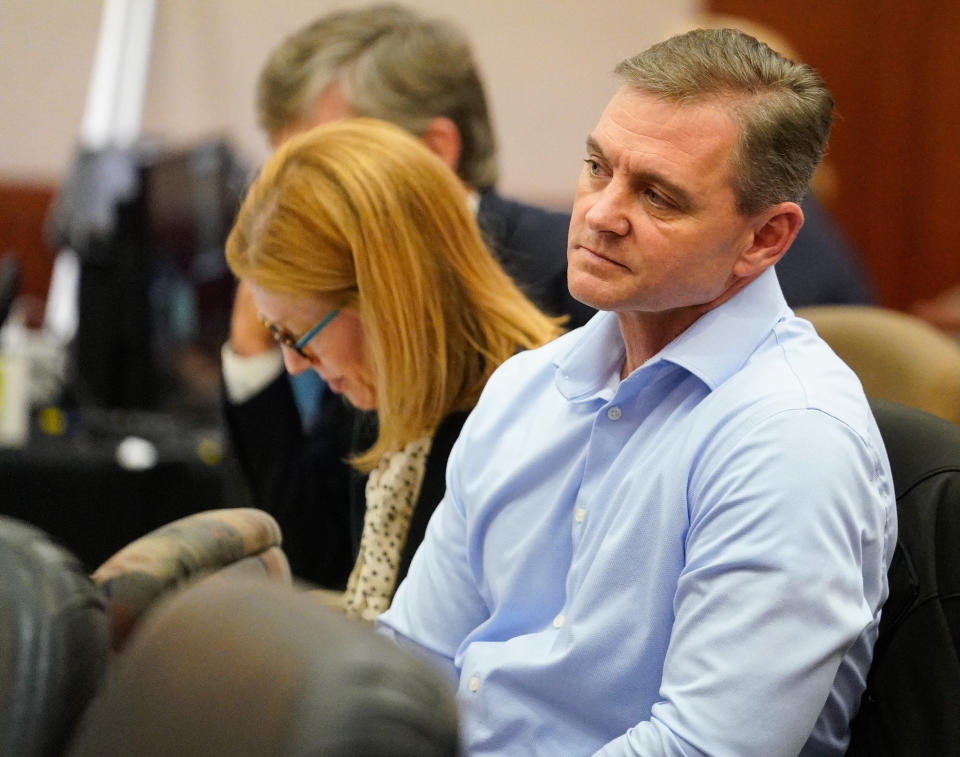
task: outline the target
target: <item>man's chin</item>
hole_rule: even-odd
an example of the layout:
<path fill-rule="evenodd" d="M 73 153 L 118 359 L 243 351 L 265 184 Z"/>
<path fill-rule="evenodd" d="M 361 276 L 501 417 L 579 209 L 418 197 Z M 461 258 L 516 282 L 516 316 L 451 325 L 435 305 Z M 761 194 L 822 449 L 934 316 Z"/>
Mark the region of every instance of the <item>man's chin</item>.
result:
<path fill-rule="evenodd" d="M 616 310 L 616 302 L 608 287 L 603 286 L 595 277 L 578 272 L 568 271 L 568 288 L 572 297 L 579 302 L 597 310 Z"/>

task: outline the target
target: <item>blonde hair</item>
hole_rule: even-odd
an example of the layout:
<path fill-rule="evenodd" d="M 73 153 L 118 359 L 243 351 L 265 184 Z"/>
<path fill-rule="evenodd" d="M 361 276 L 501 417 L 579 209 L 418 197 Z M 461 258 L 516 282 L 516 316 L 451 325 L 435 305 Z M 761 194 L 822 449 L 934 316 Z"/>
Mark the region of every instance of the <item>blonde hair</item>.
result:
<path fill-rule="evenodd" d="M 429 149 L 396 125 L 359 117 L 321 126 L 289 140 L 266 163 L 248 193 L 226 244 L 227 261 L 235 274 L 273 292 L 297 295 L 322 295 L 331 304 L 356 306 L 362 323 L 377 394 L 379 436 L 374 445 L 351 462 L 361 470 L 370 470 L 384 454 L 434 430 L 448 413 L 472 408 L 492 371 L 518 349 L 537 347 L 560 334 L 560 320 L 545 316 L 522 293 L 487 250 L 466 201 L 465 190 L 452 172 Z"/>

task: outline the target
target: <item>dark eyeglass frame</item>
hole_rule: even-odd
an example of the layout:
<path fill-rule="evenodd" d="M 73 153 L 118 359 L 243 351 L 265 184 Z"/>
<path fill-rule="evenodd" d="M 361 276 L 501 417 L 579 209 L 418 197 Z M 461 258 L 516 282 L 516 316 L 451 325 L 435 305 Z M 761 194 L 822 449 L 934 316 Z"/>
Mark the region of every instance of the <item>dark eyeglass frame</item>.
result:
<path fill-rule="evenodd" d="M 298 339 L 295 339 L 278 325 L 268 320 L 262 313 L 258 313 L 258 317 L 263 326 L 268 329 L 276 342 L 292 350 L 305 359 L 310 360 L 311 356 L 304 350 L 307 344 L 327 325 L 339 314 L 340 309 L 336 308 L 328 314 Z"/>

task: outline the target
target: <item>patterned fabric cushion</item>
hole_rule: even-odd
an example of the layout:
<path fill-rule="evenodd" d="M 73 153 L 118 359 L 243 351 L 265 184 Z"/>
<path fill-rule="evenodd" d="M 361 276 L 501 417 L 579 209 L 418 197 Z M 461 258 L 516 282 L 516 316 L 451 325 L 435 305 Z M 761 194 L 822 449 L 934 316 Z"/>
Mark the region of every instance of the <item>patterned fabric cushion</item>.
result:
<path fill-rule="evenodd" d="M 113 646 L 119 648 L 143 613 L 163 594 L 190 581 L 221 572 L 231 575 L 264 576 L 290 583 L 291 573 L 285 556 L 280 547 L 281 533 L 276 521 L 267 513 L 250 507 L 214 510 L 193 514 L 160 527 L 123 548 L 101 565 L 91 576 L 110 602 Z"/>

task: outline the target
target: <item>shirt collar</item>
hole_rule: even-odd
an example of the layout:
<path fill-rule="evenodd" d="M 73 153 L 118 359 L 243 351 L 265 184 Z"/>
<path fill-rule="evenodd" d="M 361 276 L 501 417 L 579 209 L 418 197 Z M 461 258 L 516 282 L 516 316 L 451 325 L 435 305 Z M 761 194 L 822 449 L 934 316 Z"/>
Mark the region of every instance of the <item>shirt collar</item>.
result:
<path fill-rule="evenodd" d="M 740 369 L 759 344 L 770 332 L 777 322 L 791 314 L 781 291 L 774 269 L 770 267 L 734 297 L 703 315 L 685 331 L 633 373 L 638 372 L 664 361 L 680 366 L 698 377 L 712 390 Z M 568 400 L 585 399 L 616 383 L 626 353 L 616 316 L 611 312 L 600 312 L 573 335 L 573 344 L 555 359 L 557 388 Z"/>
<path fill-rule="evenodd" d="M 615 384 L 625 357 L 625 350 L 617 319 L 614 313 L 609 311 L 600 311 L 581 328 L 570 334 L 573 343 L 569 349 L 557 355 L 554 361 L 556 368 L 556 385 L 561 394 L 569 400 L 588 399 L 596 395 L 601 389 Z"/>

